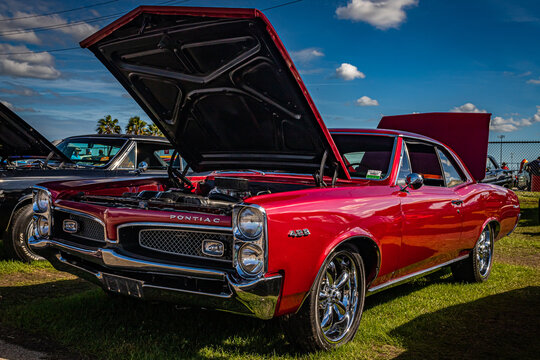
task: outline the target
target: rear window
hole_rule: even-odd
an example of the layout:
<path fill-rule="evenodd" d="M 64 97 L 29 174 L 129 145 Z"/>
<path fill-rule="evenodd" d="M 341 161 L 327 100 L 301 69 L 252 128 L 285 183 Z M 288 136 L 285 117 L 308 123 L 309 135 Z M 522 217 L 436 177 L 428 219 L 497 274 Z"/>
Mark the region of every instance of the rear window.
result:
<path fill-rule="evenodd" d="M 383 179 L 387 177 L 390 170 L 391 156 L 393 152 L 395 138 L 388 136 L 366 135 L 349 135 L 333 135 L 334 140 L 352 178 Z"/>

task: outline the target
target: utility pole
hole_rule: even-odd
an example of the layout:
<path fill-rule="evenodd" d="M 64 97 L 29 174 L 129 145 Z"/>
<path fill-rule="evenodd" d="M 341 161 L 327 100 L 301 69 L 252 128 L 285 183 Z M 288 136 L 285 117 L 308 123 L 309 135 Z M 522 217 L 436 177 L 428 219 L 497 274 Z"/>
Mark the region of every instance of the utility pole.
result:
<path fill-rule="evenodd" d="M 502 142 L 505 137 L 505 135 L 499 135 L 498 137 L 500 140 L 500 159 L 499 164 L 503 163 L 502 162 L 502 152 L 503 146 Z"/>

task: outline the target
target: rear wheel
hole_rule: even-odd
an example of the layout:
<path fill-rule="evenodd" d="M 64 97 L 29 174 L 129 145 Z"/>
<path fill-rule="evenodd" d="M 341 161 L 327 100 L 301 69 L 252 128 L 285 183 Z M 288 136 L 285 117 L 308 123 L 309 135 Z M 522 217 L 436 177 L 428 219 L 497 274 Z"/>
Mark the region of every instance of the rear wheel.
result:
<path fill-rule="evenodd" d="M 365 273 L 362 259 L 354 245 L 345 245 L 330 255 L 323 265 L 314 285 L 301 309 L 297 314 L 288 316 L 285 320 L 285 329 L 290 341 L 309 351 L 326 350 L 338 347 L 352 340 L 358 329 L 363 309 L 365 294 Z"/>
<path fill-rule="evenodd" d="M 494 237 L 493 231 L 488 224 L 483 230 L 476 244 L 468 258 L 451 266 L 453 275 L 456 280 L 470 282 L 483 282 L 487 280 L 491 272 L 493 261 Z"/>
<path fill-rule="evenodd" d="M 11 258 L 25 262 L 30 262 L 38 260 L 42 260 L 44 259 L 31 251 L 28 244 L 28 240 L 34 231 L 34 227 L 32 219 L 33 215 L 32 204 L 27 204 L 18 209 L 13 215 L 12 222 L 4 238 L 4 245 L 7 255 Z"/>

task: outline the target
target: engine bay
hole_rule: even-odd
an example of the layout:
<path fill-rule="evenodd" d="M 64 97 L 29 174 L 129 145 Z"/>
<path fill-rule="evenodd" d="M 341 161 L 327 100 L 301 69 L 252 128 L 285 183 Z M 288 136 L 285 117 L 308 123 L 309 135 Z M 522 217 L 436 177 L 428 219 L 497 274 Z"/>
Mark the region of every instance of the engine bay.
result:
<path fill-rule="evenodd" d="M 301 184 L 253 181 L 244 178 L 228 177 L 215 177 L 214 179 L 197 182 L 190 188 L 167 187 L 166 191 L 154 191 L 146 190 L 138 192 L 126 192 L 119 196 L 80 194 L 76 200 L 91 204 L 114 207 L 148 209 L 155 210 L 184 210 L 204 212 L 220 215 L 227 215 L 231 213 L 233 205 L 241 202 L 245 199 L 255 196 L 304 189 L 312 186 Z"/>

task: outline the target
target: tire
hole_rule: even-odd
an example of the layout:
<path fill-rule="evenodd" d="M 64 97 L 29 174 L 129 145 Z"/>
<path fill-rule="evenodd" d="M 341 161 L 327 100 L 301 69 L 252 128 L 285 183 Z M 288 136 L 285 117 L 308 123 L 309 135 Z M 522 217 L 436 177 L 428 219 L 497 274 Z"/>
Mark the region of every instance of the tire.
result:
<path fill-rule="evenodd" d="M 31 204 L 27 204 L 16 210 L 13 216 L 11 224 L 4 238 L 4 246 L 8 257 L 25 262 L 30 262 L 39 260 L 43 260 L 43 258 L 32 252 L 29 247 L 28 240 L 33 231 L 33 221 L 32 223 L 33 212 Z"/>
<path fill-rule="evenodd" d="M 321 350 L 329 350 L 345 344 L 353 339 L 359 327 L 363 309 L 366 289 L 365 272 L 363 261 L 356 248 L 350 244 L 346 244 L 333 252 L 323 264 L 312 288 L 309 293 L 307 298 L 298 313 L 286 316 L 282 320 L 283 327 L 290 342 L 304 350 L 311 352 Z"/>
<path fill-rule="evenodd" d="M 451 267 L 453 275 L 456 280 L 472 283 L 479 283 L 484 282 L 488 279 L 491 272 L 493 262 L 494 234 L 492 229 L 488 224 L 483 230 L 468 258 L 452 265 Z"/>

